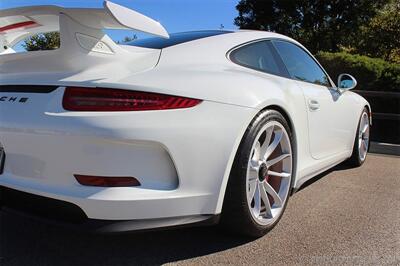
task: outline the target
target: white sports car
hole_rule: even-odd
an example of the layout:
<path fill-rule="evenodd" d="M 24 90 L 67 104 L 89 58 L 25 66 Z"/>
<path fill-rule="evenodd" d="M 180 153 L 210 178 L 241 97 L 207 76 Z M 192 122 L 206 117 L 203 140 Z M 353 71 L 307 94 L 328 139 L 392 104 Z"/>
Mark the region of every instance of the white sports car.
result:
<path fill-rule="evenodd" d="M 24 7 L 0 11 L 0 184 L 1 202 L 4 211 L 28 213 L 32 216 L 102 232 L 150 229 L 188 224 L 220 222 L 226 227 L 242 234 L 258 237 L 274 227 L 282 216 L 290 195 L 307 180 L 347 159 L 357 167 L 365 161 L 369 143 L 369 130 L 371 123 L 371 110 L 367 100 L 349 90 L 356 86 L 356 80 L 348 74 L 341 74 L 336 85 L 313 56 L 298 42 L 281 34 L 259 31 L 203 31 L 169 34 L 158 22 L 126 8 L 105 0 L 104 9 L 73 9 L 54 6 Z M 61 47 L 55 50 L 15 53 L 10 47 L 31 34 L 60 31 Z M 115 43 L 104 33 L 103 29 L 132 29 L 148 33 L 154 36 L 121 45 Z"/>

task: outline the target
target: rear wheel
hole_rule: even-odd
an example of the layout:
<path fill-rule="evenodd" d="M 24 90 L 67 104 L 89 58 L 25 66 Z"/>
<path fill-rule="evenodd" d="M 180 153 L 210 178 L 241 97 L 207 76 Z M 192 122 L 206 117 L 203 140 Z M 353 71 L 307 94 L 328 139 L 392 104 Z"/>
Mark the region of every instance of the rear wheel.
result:
<path fill-rule="evenodd" d="M 263 235 L 276 225 L 284 212 L 290 193 L 292 186 L 293 161 L 294 157 L 292 146 L 292 135 L 286 119 L 278 112 L 273 110 L 267 110 L 259 115 L 249 126 L 241 143 L 231 172 L 225 197 L 221 221 L 224 226 L 234 231 L 248 236 L 259 237 Z"/>
<path fill-rule="evenodd" d="M 356 167 L 360 166 L 365 162 L 368 150 L 369 150 L 370 138 L 370 125 L 368 109 L 364 108 L 363 112 L 360 118 L 354 143 L 352 156 L 350 157 L 348 161 L 351 165 Z"/>

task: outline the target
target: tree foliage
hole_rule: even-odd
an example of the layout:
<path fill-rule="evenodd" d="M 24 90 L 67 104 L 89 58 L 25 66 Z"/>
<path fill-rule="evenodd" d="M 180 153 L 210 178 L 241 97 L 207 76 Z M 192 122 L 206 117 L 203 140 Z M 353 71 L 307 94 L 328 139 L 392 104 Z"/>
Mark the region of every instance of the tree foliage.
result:
<path fill-rule="evenodd" d="M 235 20 L 235 24 L 244 29 L 256 29 L 273 31 L 287 35 L 296 39 L 301 42 L 310 49 L 314 53 L 321 50 L 326 51 L 339 51 L 341 46 L 351 46 L 357 38 L 358 30 L 362 25 L 366 25 L 389 0 L 376 0 L 374 1 L 362 0 L 257 0 L 241 0 L 236 7 L 239 12 L 239 16 Z"/>
<path fill-rule="evenodd" d="M 125 36 L 123 40 L 123 42 L 129 42 L 137 39 L 137 35 L 135 34 L 131 35 L 133 36 Z"/>
<path fill-rule="evenodd" d="M 117 44 L 121 44 L 122 42 L 122 44 L 130 42 L 139 38 L 136 36 L 138 35 L 134 34 L 131 36 L 126 36 L 122 39 L 124 40 L 118 41 L 117 40 Z"/>
<path fill-rule="evenodd" d="M 388 61 L 400 63 L 400 0 L 394 0 L 389 3 L 366 25 L 361 26 L 360 31 L 361 39 L 356 45 L 357 52 L 363 54 L 374 57 L 379 57 Z"/>
<path fill-rule="evenodd" d="M 351 73 L 357 80 L 358 84 L 356 90 L 375 91 L 387 91 L 400 93 L 400 64 L 390 63 L 382 59 L 365 56 L 343 52 L 332 53 L 326 52 L 320 52 L 315 55 L 333 79 L 342 73 Z M 399 99 L 395 97 L 381 97 L 369 96 L 367 98 L 371 105 L 373 112 L 390 113 L 400 113 Z M 391 133 L 380 132 L 379 134 L 391 135 Z M 380 131 L 383 129 L 378 126 L 376 129 Z M 394 133 L 398 142 L 399 136 Z"/>
<path fill-rule="evenodd" d="M 26 39 L 22 45 L 27 51 L 49 50 L 53 50 L 59 48 L 60 46 L 60 36 L 59 32 L 48 32 L 50 33 L 46 33 L 36 34 Z M 133 34 L 132 36 L 125 36 L 123 40 L 119 41 L 117 41 L 118 45 L 120 43 L 126 43 L 137 39 L 137 35 Z"/>
<path fill-rule="evenodd" d="M 371 57 L 343 52 L 332 53 L 328 52 L 318 52 L 316 56 L 318 60 L 324 67 L 331 77 L 338 77 L 339 74 L 344 73 L 350 73 L 357 79 L 358 83 L 357 89 L 375 91 L 400 91 L 400 65 L 395 63 L 391 63 L 379 58 L 371 58 Z"/>
<path fill-rule="evenodd" d="M 60 36 L 59 32 L 50 32 L 46 33 L 36 34 L 26 39 L 22 45 L 27 51 L 49 50 L 51 50 L 56 49 L 60 47 Z"/>

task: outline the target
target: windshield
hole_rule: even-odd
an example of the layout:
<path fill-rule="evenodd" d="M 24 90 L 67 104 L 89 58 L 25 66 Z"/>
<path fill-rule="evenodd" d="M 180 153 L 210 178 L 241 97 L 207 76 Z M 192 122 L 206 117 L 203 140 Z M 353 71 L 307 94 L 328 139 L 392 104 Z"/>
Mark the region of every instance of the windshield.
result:
<path fill-rule="evenodd" d="M 160 37 L 153 37 L 142 39 L 140 39 L 125 43 L 125 45 L 136 46 L 145 48 L 160 49 L 195 40 L 208 37 L 229 33 L 232 31 L 212 30 L 206 31 L 198 31 L 186 32 L 176 33 L 170 34 L 170 38 L 168 39 Z"/>

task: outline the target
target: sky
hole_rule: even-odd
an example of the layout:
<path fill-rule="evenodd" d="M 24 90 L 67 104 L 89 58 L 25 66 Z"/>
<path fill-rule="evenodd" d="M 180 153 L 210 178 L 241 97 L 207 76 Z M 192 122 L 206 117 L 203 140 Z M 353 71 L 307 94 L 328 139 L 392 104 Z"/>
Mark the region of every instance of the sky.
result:
<path fill-rule="evenodd" d="M 128 7 L 135 10 L 160 22 L 166 28 L 169 33 L 184 31 L 207 29 L 219 29 L 221 24 L 227 29 L 234 29 L 237 27 L 233 24 L 234 18 L 238 15 L 235 7 L 239 0 L 112 0 L 112 2 Z M 0 9 L 4 9 L 16 7 L 35 5 L 57 5 L 65 7 L 75 7 L 102 8 L 103 0 L 0 0 Z M 122 40 L 126 36 L 130 36 L 134 33 L 127 31 L 116 31 L 107 31 L 107 33 L 113 40 L 118 41 Z M 141 34 L 138 34 L 139 39 L 145 36 Z"/>

